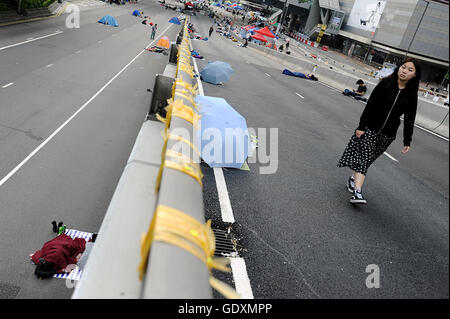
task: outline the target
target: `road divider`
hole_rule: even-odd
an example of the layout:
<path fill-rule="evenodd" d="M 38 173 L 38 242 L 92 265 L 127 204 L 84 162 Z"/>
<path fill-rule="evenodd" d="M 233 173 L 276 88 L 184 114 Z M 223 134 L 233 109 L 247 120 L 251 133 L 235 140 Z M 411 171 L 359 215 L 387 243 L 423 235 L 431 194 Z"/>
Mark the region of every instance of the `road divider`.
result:
<path fill-rule="evenodd" d="M 205 223 L 200 162 L 200 155 L 194 140 L 194 133 L 199 117 L 195 100 L 197 91 L 190 53 L 186 19 L 185 23 L 177 39 L 178 44 L 172 43 L 170 61 L 176 56 L 176 64 L 168 63 L 163 74 L 156 77 L 149 113 L 142 127 L 124 171 L 115 191 L 99 232 L 98 238 L 72 298 L 107 298 L 212 299 L 212 287 L 228 298 L 239 298 L 234 289 L 212 277 L 212 269 L 230 271 L 228 258 L 214 259 L 215 240 L 210 221 Z"/>

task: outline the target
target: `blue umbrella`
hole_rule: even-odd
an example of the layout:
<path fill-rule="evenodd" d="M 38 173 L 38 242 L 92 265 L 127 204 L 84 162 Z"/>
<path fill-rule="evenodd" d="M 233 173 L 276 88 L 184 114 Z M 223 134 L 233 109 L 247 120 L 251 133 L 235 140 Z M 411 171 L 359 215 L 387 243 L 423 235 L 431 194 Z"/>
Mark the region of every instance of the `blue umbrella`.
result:
<path fill-rule="evenodd" d="M 98 22 L 106 25 L 110 25 L 116 27 L 118 27 L 118 24 L 115 18 L 110 15 L 105 15 L 105 16 L 101 18 Z"/>
<path fill-rule="evenodd" d="M 140 14 L 139 10 L 135 9 L 137 10 L 134 10 L 132 14 L 135 16 L 140 16 Z"/>
<path fill-rule="evenodd" d="M 251 144 L 245 118 L 236 111 L 225 99 L 214 97 L 197 95 L 196 100 L 199 107 L 199 112 L 201 115 L 197 132 L 197 140 L 200 147 L 202 159 L 211 167 L 220 167 L 241 168 L 248 156 Z"/>
<path fill-rule="evenodd" d="M 218 61 L 213 61 L 215 62 L 210 62 L 204 67 L 200 73 L 202 80 L 213 84 L 218 84 L 225 81 L 229 80 L 233 71 L 230 65 L 224 62 Z"/>
<path fill-rule="evenodd" d="M 179 25 L 181 25 L 181 23 L 177 17 L 174 17 L 170 19 L 169 22 L 172 23 Z"/>

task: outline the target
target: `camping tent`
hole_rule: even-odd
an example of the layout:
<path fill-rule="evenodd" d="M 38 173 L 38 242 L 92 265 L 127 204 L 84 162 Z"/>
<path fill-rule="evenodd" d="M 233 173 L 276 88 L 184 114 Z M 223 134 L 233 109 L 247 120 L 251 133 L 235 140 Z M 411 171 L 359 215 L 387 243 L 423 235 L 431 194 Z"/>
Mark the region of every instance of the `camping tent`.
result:
<path fill-rule="evenodd" d="M 266 42 L 268 41 L 264 38 L 265 37 L 259 34 L 255 34 L 251 36 L 254 40 L 257 40 L 262 42 Z"/>
<path fill-rule="evenodd" d="M 257 33 L 271 38 L 275 38 L 275 36 L 270 30 L 267 26 L 259 30 L 254 31 Z"/>
<path fill-rule="evenodd" d="M 105 15 L 105 16 L 101 18 L 98 22 L 106 25 L 110 25 L 116 27 L 118 27 L 118 24 L 115 18 L 110 15 Z"/>
<path fill-rule="evenodd" d="M 170 45 L 170 41 L 168 37 L 166 36 L 162 36 L 164 37 L 161 37 L 159 41 L 158 41 L 156 46 L 160 48 L 169 49 Z"/>
<path fill-rule="evenodd" d="M 172 23 L 179 25 L 181 25 L 181 24 L 180 20 L 176 17 L 174 17 L 170 19 L 169 22 Z"/>

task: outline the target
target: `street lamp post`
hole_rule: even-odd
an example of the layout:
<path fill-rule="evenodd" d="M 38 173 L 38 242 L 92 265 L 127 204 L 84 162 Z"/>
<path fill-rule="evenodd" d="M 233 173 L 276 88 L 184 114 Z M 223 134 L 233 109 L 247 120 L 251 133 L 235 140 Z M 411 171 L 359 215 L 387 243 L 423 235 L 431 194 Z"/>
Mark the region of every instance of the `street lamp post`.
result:
<path fill-rule="evenodd" d="M 430 2 L 429 0 L 422 0 L 426 2 L 426 6 L 419 21 L 416 29 L 410 42 L 404 57 L 404 59 L 406 59 L 410 49 L 415 37 L 417 32 L 419 28 L 423 18 L 427 10 L 428 6 Z"/>
<path fill-rule="evenodd" d="M 283 24 L 286 13 L 286 7 L 290 5 L 287 5 L 287 4 L 289 0 L 285 0 L 282 13 L 282 18 L 277 28 L 275 36 L 278 36 L 279 31 Z"/>

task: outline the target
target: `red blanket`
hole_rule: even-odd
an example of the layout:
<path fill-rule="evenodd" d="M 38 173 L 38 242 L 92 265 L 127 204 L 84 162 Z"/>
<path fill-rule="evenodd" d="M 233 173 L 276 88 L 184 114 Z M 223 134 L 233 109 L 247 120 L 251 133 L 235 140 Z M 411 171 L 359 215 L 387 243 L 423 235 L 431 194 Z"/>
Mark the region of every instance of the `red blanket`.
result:
<path fill-rule="evenodd" d="M 76 256 L 80 253 L 84 252 L 86 243 L 85 239 L 79 238 L 72 239 L 69 235 L 62 234 L 47 242 L 43 246 L 41 250 L 36 251 L 32 257 L 32 259 L 35 264 L 39 264 L 39 259 L 42 258 L 49 262 L 53 263 L 56 267 L 56 272 L 61 273 L 68 265 L 72 264 L 76 264 Z"/>

